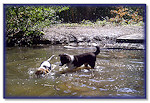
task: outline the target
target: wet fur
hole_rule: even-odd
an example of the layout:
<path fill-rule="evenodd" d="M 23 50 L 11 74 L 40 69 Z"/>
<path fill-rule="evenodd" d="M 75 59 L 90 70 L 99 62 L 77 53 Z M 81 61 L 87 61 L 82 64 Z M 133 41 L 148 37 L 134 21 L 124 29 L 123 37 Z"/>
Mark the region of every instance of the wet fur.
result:
<path fill-rule="evenodd" d="M 36 77 L 40 77 L 43 73 L 45 75 L 46 74 L 50 72 L 48 71 L 50 70 L 41 68 L 39 69 L 34 73 L 38 76 Z"/>
<path fill-rule="evenodd" d="M 39 77 L 42 75 L 44 75 L 50 72 L 51 68 L 51 65 L 49 61 L 55 56 L 53 54 L 47 61 L 43 61 L 38 69 L 36 70 L 35 74 L 38 78 Z"/>
<path fill-rule="evenodd" d="M 63 66 L 65 64 L 69 67 L 67 68 L 74 69 L 76 68 L 79 67 L 84 64 L 86 68 L 87 67 L 88 67 L 89 64 L 91 68 L 94 68 L 95 67 L 96 57 L 100 52 L 100 49 L 97 45 L 96 47 L 96 51 L 94 52 L 85 53 L 77 55 L 73 55 L 63 54 L 58 55 L 60 56 L 61 65 L 59 66 Z M 70 57 L 73 56 L 73 59 Z"/>

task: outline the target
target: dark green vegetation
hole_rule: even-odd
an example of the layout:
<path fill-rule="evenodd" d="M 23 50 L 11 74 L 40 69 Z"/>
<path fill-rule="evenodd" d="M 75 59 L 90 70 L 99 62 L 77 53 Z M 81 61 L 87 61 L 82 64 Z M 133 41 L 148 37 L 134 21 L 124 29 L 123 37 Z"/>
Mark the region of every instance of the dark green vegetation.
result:
<path fill-rule="evenodd" d="M 81 25 L 80 24 L 88 26 L 98 24 L 98 26 L 103 26 L 107 24 L 122 25 L 128 25 L 137 24 L 141 26 L 145 20 L 144 19 L 144 5 L 134 6 L 124 6 L 126 5 L 120 6 L 100 6 L 102 5 L 97 6 L 91 5 L 83 6 L 77 5 L 79 6 L 72 5 L 70 6 L 66 5 L 60 6 L 62 5 L 44 5 L 46 6 L 40 5 L 4 5 L 6 18 L 5 19 L 6 26 L 5 30 L 6 42 L 6 46 L 31 46 L 31 45 L 40 43 L 42 35 L 44 35 L 43 30 L 46 27 L 55 26 L 53 25 L 64 23 L 68 23 L 70 24 L 77 23 L 77 25 Z"/>
<path fill-rule="evenodd" d="M 59 13 L 62 11 L 69 9 L 69 7 L 63 6 L 6 6 L 5 12 L 6 14 L 6 38 L 7 46 L 12 46 L 16 45 L 20 46 L 23 45 L 27 45 L 36 44 L 40 39 L 40 38 L 43 34 L 42 32 L 43 28 L 52 24 L 60 23 L 59 17 L 58 17 L 57 13 Z"/>

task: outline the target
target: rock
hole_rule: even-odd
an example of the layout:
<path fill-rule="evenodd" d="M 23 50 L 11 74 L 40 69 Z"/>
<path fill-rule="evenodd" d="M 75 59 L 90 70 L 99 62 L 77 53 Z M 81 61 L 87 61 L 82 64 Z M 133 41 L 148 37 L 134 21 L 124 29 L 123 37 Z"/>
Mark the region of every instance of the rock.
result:
<path fill-rule="evenodd" d="M 69 43 L 69 41 L 67 37 L 62 37 L 60 40 L 61 45 L 62 44 L 65 43 Z"/>
<path fill-rule="evenodd" d="M 100 37 L 99 36 L 95 36 L 94 38 L 93 36 L 93 40 L 100 41 L 102 41 Z"/>
<path fill-rule="evenodd" d="M 123 43 L 144 43 L 144 34 L 139 33 L 141 34 L 137 33 L 135 34 L 133 34 L 121 36 L 117 38 L 116 42 Z"/>
<path fill-rule="evenodd" d="M 79 42 L 83 42 L 84 41 L 84 37 L 77 37 L 78 41 Z"/>
<path fill-rule="evenodd" d="M 78 42 L 77 38 L 75 36 L 71 35 L 68 37 L 69 39 L 70 44 L 72 42 Z"/>
<path fill-rule="evenodd" d="M 43 38 L 47 41 L 42 43 L 55 44 L 67 44 L 76 43 L 73 45 L 84 46 L 91 46 L 92 43 L 96 43 L 103 48 L 103 47 L 110 48 L 121 48 L 128 49 L 133 48 L 137 49 L 142 48 L 144 49 L 144 28 L 141 26 L 119 26 L 113 27 L 115 26 L 93 27 L 88 26 L 84 27 L 63 27 L 55 27 L 55 26 L 45 30 L 44 33 Z M 135 45 L 130 45 L 133 44 Z M 138 46 L 137 44 L 138 42 Z"/>

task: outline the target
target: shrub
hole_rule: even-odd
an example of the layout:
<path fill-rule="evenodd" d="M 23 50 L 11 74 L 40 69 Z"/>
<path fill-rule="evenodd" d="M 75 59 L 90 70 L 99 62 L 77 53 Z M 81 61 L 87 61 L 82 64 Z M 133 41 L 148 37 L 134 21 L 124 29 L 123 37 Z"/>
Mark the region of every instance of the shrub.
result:
<path fill-rule="evenodd" d="M 143 14 L 143 8 L 137 7 L 127 7 L 119 6 L 121 7 L 116 7 L 115 10 L 111 10 L 111 14 L 115 17 L 111 18 L 110 19 L 111 22 L 127 24 L 132 24 L 133 22 L 133 24 L 141 22 L 143 22 L 143 16 L 144 12 Z"/>
<path fill-rule="evenodd" d="M 41 33 L 44 27 L 61 22 L 59 19 L 59 16 L 56 14 L 59 13 L 62 11 L 69 9 L 69 7 L 63 6 L 37 6 L 15 5 L 16 6 L 10 5 L 6 5 L 5 9 L 6 21 L 6 38 L 7 46 L 22 45 L 31 45 L 36 41 L 40 39 L 40 36 L 44 33 Z"/>

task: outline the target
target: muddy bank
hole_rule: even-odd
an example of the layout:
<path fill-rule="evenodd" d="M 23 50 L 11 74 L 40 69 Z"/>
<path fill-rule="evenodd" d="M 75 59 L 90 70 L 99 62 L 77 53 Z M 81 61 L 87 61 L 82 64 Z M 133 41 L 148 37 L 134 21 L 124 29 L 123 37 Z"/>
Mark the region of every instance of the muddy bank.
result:
<path fill-rule="evenodd" d="M 102 47 L 105 48 L 115 48 L 134 49 L 144 49 L 144 27 L 142 26 L 113 26 L 108 25 L 104 26 L 79 26 L 75 27 L 63 26 L 56 26 L 48 28 L 45 28 L 44 31 L 45 34 L 42 39 L 44 44 L 57 44 L 74 45 L 85 45 L 87 46 L 92 44 L 90 43 L 96 43 Z M 133 42 L 128 42 L 126 38 L 126 37 L 122 39 L 127 42 L 115 42 L 119 40 L 117 39 L 123 37 L 121 36 L 127 36 L 131 41 L 134 40 Z M 131 38 L 130 39 L 129 35 L 137 35 L 135 36 L 131 36 Z M 140 41 L 139 43 L 138 41 L 139 37 L 142 42 Z M 133 38 L 135 37 L 138 37 L 138 39 Z"/>

